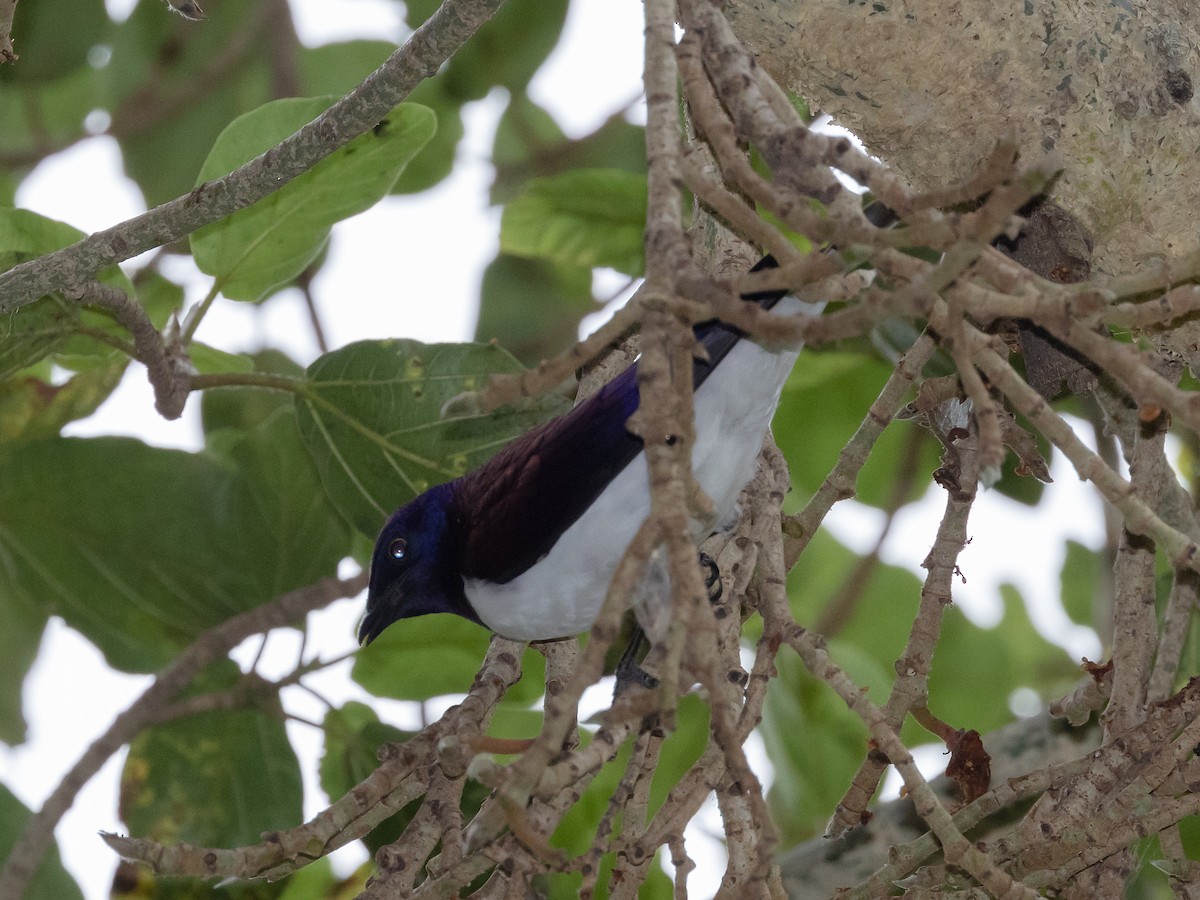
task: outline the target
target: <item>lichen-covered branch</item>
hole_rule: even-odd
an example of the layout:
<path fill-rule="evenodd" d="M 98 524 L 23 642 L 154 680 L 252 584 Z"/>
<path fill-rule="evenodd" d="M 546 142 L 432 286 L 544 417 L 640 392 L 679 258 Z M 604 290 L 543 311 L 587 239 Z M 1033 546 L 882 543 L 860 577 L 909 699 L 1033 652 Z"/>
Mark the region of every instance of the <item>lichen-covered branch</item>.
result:
<path fill-rule="evenodd" d="M 0 63 L 15 63 L 18 57 L 14 51 L 12 40 L 12 28 L 18 0 L 0 0 Z"/>

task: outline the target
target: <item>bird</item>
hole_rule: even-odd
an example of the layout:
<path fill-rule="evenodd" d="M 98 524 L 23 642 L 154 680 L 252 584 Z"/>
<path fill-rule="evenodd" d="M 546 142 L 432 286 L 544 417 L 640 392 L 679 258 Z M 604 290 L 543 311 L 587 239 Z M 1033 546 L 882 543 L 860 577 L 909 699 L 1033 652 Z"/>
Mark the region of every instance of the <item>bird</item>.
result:
<path fill-rule="evenodd" d="M 578 635 L 590 628 L 605 597 L 618 562 L 650 510 L 647 464 L 642 441 L 625 428 L 639 404 L 636 360 L 616 378 L 566 412 L 515 439 L 475 470 L 429 489 L 395 511 L 382 528 L 372 554 L 366 609 L 357 637 L 365 647 L 395 621 L 433 613 L 454 613 L 503 637 L 521 641 L 550 640 Z M 801 347 L 760 345 L 729 324 L 714 320 L 697 324 L 692 331 L 700 349 L 693 361 L 695 432 L 692 461 L 696 482 L 713 503 L 715 518 L 699 525 L 696 541 L 736 522 L 738 495 L 753 477 L 759 450 Z M 782 290 L 743 294 L 741 298 L 781 314 L 820 313 L 820 305 L 804 303 Z M 776 267 L 775 259 L 767 255 L 753 269 Z"/>

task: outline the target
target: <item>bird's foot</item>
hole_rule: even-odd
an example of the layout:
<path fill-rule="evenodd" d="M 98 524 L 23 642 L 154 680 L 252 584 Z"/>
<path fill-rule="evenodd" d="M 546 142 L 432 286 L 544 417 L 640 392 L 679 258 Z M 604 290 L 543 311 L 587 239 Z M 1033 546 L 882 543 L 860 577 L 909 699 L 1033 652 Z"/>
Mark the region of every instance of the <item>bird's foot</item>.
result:
<path fill-rule="evenodd" d="M 723 585 L 721 581 L 719 568 L 715 560 L 702 550 L 699 554 L 699 563 L 705 571 L 704 583 L 708 591 L 710 603 L 715 604 L 721 599 L 723 592 Z"/>
<path fill-rule="evenodd" d="M 627 667 L 619 666 L 616 672 L 616 681 L 614 689 L 614 699 L 619 696 L 626 690 L 632 687 L 639 687 L 651 690 L 659 686 L 660 680 L 643 669 L 635 662 L 631 662 Z"/>
<path fill-rule="evenodd" d="M 659 683 L 658 679 L 643 669 L 639 663 L 639 657 L 646 642 L 645 633 L 637 626 L 616 668 L 615 675 L 614 700 L 630 687 L 640 687 L 648 689 L 655 689 Z"/>

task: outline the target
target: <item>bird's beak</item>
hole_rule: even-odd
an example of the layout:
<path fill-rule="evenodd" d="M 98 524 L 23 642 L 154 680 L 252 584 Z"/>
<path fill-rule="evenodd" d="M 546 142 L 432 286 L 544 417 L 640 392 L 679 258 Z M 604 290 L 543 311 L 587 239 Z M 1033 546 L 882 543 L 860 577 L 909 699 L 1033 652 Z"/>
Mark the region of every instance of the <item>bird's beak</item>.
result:
<path fill-rule="evenodd" d="M 396 610 L 401 608 L 403 599 L 403 585 L 397 581 L 382 585 L 376 584 L 373 577 L 367 593 L 366 611 L 358 630 L 358 639 L 360 646 L 365 647 L 381 634 L 391 624 L 397 620 Z"/>
<path fill-rule="evenodd" d="M 387 605 L 371 592 L 369 591 L 366 612 L 359 626 L 358 633 L 358 640 L 361 647 L 365 647 L 378 637 L 395 618 L 386 614 Z"/>
<path fill-rule="evenodd" d="M 358 640 L 360 647 L 364 647 L 371 643 L 382 631 L 384 627 L 379 621 L 379 617 L 368 611 L 361 622 L 358 631 Z"/>

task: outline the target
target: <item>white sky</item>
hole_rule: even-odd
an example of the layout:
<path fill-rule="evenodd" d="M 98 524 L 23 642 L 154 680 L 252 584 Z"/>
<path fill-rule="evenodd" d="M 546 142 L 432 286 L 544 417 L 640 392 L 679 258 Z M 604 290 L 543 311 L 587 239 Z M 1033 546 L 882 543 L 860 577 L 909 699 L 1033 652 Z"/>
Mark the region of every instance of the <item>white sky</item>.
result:
<path fill-rule="evenodd" d="M 429 341 L 458 341 L 471 337 L 479 279 L 497 247 L 498 212 L 487 206 L 489 141 L 503 98 L 491 97 L 466 109 L 467 132 L 452 179 L 418 197 L 392 198 L 336 228 L 329 257 L 314 286 L 332 347 L 367 337 L 406 336 Z M 968 579 L 959 592 L 958 602 L 979 622 L 995 621 L 999 615 L 997 584 L 1014 581 L 1034 607 L 1035 623 L 1078 653 L 1098 654 L 1094 636 L 1069 626 L 1055 602 L 1063 538 L 1070 536 L 1094 546 L 1101 541 L 1102 516 L 1097 502 L 1057 458 L 1052 492 L 1063 506 L 1087 515 L 1041 516 L 1033 529 L 1028 510 L 994 494 L 984 496 L 972 517 L 973 542 L 961 560 Z M 19 749 L 0 746 L 0 779 L 36 809 L 79 755 L 144 688 L 148 679 L 113 674 L 89 643 L 54 619 L 24 694 L 31 739 Z M 534 99 L 550 109 L 569 134 L 585 134 L 640 92 L 642 5 L 634 0 L 574 0 L 564 40 L 530 89 Z M 138 189 L 121 174 L 115 142 L 95 137 L 43 163 L 21 188 L 17 204 L 90 231 L 110 226 L 144 209 Z M 123 830 L 115 815 L 120 755 L 84 790 L 56 833 L 66 863 L 90 900 L 106 897 L 115 859 L 94 835 L 99 830 Z M 241 304 L 218 303 L 201 328 L 200 338 L 234 351 L 272 343 L 307 363 L 317 352 L 299 295 L 273 298 L 261 319 Z M 182 420 L 170 424 L 157 417 L 142 367 L 134 365 L 118 391 L 95 418 L 71 427 L 73 434 L 128 433 L 156 444 L 194 449 L 200 445 L 197 402 L 191 402 Z M 292 0 L 300 36 L 309 45 L 358 37 L 399 38 L 399 5 L 389 0 Z M 924 556 L 941 516 L 942 498 L 934 491 L 924 502 L 905 509 L 884 550 L 885 561 L 910 567 Z M 313 617 L 310 630 L 325 657 L 353 649 L 353 632 L 362 601 L 344 601 Z M 854 549 L 872 545 L 880 524 L 878 511 L 842 503 L 829 522 L 835 534 Z M 310 816 L 324 805 L 314 777 L 320 735 L 293 723 L 288 730 L 302 757 Z M 702 868 L 692 876 L 693 896 L 704 896 L 722 868 L 719 844 L 708 853 L 690 832 L 689 845 Z M 272 635 L 264 675 L 288 672 L 297 651 L 298 634 L 283 631 Z M 366 697 L 348 680 L 344 666 L 311 680 L 314 687 L 335 702 Z M 319 720 L 324 708 L 300 690 L 286 695 L 289 710 Z M 208 289 L 205 280 L 182 262 L 171 274 L 187 282 L 192 303 Z M 391 722 L 413 724 L 412 705 L 371 700 Z M 341 865 L 354 865 L 364 854 L 355 846 L 342 851 Z M 115 14 L 132 6 L 132 0 L 108 0 Z M 704 829 L 719 835 L 714 808 Z M 759 748 L 755 750 L 759 771 L 769 770 Z M 242 647 L 243 665 L 257 647 Z"/>

